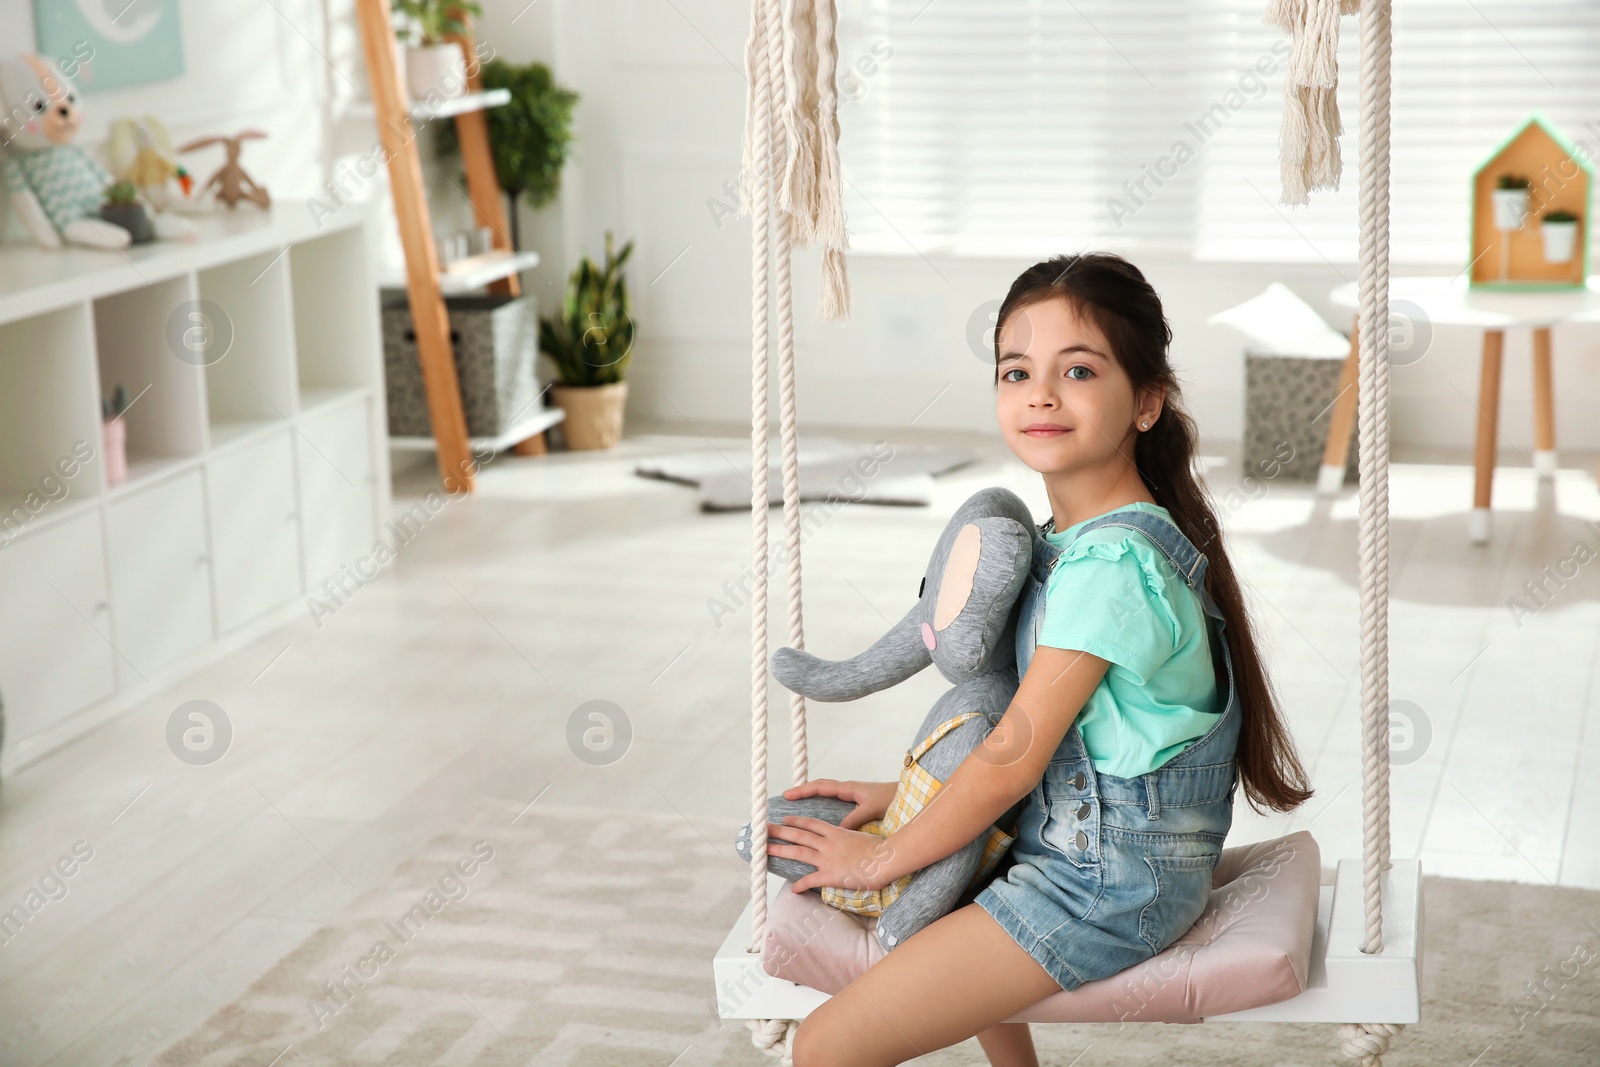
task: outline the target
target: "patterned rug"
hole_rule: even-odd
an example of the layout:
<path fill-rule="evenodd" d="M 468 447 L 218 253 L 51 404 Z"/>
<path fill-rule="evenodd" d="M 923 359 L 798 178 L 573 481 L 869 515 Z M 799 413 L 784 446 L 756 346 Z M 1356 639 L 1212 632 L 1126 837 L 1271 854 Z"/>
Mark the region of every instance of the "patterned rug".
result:
<path fill-rule="evenodd" d="M 243 994 L 157 1058 L 160 1067 L 295 1067 L 366 1064 L 454 1067 L 673 1067 L 777 1064 L 752 1046 L 743 1022 L 718 1022 L 709 961 L 748 897 L 748 879 L 731 846 L 738 821 L 537 805 L 522 814 L 492 808 L 458 831 L 439 837 L 273 967 Z M 1425 882 L 1425 1021 L 1399 1034 L 1386 1061 L 1389 1067 L 1600 1064 L 1600 892 L 1429 877 Z M 1234 1024 L 1035 1025 L 1034 1037 L 1044 1064 L 1342 1065 L 1333 1025 Z M 986 1062 L 975 1040 L 916 1060 L 919 1064 L 978 1065 Z"/>

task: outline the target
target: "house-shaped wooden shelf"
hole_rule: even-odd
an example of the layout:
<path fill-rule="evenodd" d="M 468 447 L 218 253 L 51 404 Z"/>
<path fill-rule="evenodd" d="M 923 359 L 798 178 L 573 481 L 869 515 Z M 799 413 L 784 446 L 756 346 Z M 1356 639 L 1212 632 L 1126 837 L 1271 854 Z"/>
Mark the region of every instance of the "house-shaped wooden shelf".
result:
<path fill-rule="evenodd" d="M 1472 287 L 1498 289 L 1550 289 L 1583 288 L 1588 271 L 1589 225 L 1593 171 L 1586 161 L 1579 159 L 1572 146 L 1542 115 L 1534 112 L 1473 174 L 1470 283 Z M 1503 174 L 1527 179 L 1524 211 L 1517 210 L 1517 193 L 1496 190 Z M 1545 218 L 1553 212 L 1571 212 L 1577 223 L 1562 224 Z M 1497 197 L 1509 197 L 1509 203 L 1496 204 Z M 1508 229 L 1520 214 L 1520 225 Z"/>

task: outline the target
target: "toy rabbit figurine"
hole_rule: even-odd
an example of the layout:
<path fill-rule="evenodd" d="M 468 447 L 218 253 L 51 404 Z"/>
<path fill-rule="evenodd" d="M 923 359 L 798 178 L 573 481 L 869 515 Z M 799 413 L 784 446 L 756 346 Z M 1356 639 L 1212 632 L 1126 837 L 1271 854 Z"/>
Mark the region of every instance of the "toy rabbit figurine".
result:
<path fill-rule="evenodd" d="M 247 130 L 231 136 L 218 135 L 200 138 L 189 142 L 178 149 L 179 153 L 185 153 L 215 144 L 223 144 L 227 159 L 196 193 L 197 197 L 206 190 L 215 187 L 216 197 L 233 210 L 241 200 L 249 200 L 264 209 L 270 207 L 270 197 L 267 190 L 254 181 L 239 164 L 242 139 L 265 139 L 266 134 L 257 130 Z"/>
<path fill-rule="evenodd" d="M 853 700 L 904 681 L 932 663 L 955 686 L 937 699 L 917 731 L 918 742 L 907 754 L 895 799 L 884 819 L 864 824 L 861 829 L 886 835 L 914 815 L 965 758 L 979 748 L 1010 705 L 1017 689 L 1015 634 L 1017 601 L 1031 568 L 1034 525 L 1029 509 L 1016 495 L 1002 488 L 984 488 L 967 500 L 953 515 L 931 556 L 916 603 L 905 616 L 863 653 L 843 661 L 827 661 L 787 646 L 773 653 L 772 672 L 785 687 L 818 701 Z M 953 854 L 878 891 L 821 890 L 825 903 L 859 914 L 878 916 L 875 934 L 886 951 L 952 910 L 999 866 L 1022 805 L 1021 800 L 986 832 Z M 810 816 L 838 825 L 856 806 L 836 797 L 769 798 L 769 823 L 790 815 Z M 768 857 L 768 870 L 793 881 L 815 870 L 812 865 L 790 858 Z M 734 847 L 747 861 L 750 857 L 750 826 L 740 831 Z"/>

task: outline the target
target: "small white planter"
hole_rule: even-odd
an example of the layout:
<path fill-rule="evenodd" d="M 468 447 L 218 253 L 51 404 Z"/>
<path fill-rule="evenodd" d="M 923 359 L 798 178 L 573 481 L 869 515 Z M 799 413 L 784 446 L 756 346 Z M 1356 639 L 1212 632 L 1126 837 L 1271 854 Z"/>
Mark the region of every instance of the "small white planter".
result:
<path fill-rule="evenodd" d="M 1545 260 L 1551 263 L 1570 263 L 1574 250 L 1577 233 L 1578 223 L 1574 221 L 1543 221 L 1540 228 L 1543 241 Z"/>
<path fill-rule="evenodd" d="M 407 90 L 413 103 L 420 104 L 432 99 L 456 99 L 467 92 L 466 62 L 461 49 L 455 42 L 408 48 L 405 66 Z"/>
<path fill-rule="evenodd" d="M 1528 196 L 1526 188 L 1498 189 L 1490 190 L 1493 200 L 1496 228 L 1507 231 L 1520 229 L 1523 225 L 1527 214 Z"/>

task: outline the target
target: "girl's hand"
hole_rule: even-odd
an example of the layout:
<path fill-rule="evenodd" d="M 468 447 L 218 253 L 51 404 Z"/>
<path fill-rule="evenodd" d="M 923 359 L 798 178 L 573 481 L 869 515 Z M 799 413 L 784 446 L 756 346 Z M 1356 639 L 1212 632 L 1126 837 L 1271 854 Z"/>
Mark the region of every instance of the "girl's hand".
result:
<path fill-rule="evenodd" d="M 783 796 L 790 801 L 812 796 L 829 796 L 853 802 L 857 805 L 839 824 L 842 829 L 855 830 L 866 823 L 884 817 L 898 788 L 898 782 L 882 782 L 838 781 L 830 779 L 814 779 L 784 791 Z"/>
<path fill-rule="evenodd" d="M 833 887 L 856 890 L 876 890 L 888 885 L 896 876 L 888 867 L 894 851 L 886 838 L 864 832 L 845 829 L 822 820 L 799 816 L 786 816 L 781 824 L 768 823 L 768 855 L 808 862 L 818 869 L 794 883 L 793 892 L 803 892 L 814 887 Z"/>

